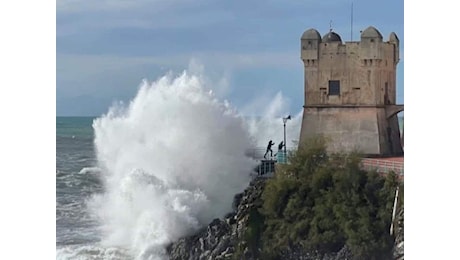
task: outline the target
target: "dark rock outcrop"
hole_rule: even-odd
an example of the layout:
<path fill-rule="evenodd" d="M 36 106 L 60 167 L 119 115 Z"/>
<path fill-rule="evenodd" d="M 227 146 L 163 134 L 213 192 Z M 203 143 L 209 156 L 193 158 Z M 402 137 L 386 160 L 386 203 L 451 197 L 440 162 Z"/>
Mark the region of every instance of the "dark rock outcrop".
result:
<path fill-rule="evenodd" d="M 256 210 L 260 207 L 261 197 L 266 179 L 264 178 L 257 178 L 251 182 L 248 188 L 244 192 L 234 196 L 234 200 L 232 205 L 233 211 L 225 215 L 223 219 L 215 219 L 206 227 L 193 236 L 182 238 L 167 247 L 167 251 L 171 260 L 203 260 L 226 259 L 249 260 L 262 259 L 255 256 L 253 252 L 261 252 L 260 248 L 249 250 L 250 246 L 245 241 L 245 234 L 249 224 L 249 217 L 252 211 Z M 337 252 L 333 252 L 325 254 L 321 254 L 307 250 L 299 246 L 291 246 L 291 247 L 279 253 L 280 259 L 287 260 L 351 260 L 353 257 L 351 250 L 346 246 Z M 404 209 L 402 206 L 397 214 L 395 222 L 395 240 L 393 252 L 393 259 L 398 260 L 404 259 Z"/>
<path fill-rule="evenodd" d="M 167 250 L 172 260 L 181 260 L 236 259 L 255 259 L 251 254 L 242 240 L 246 228 L 250 210 L 254 207 L 254 201 L 260 199 L 266 179 L 259 178 L 252 181 L 247 189 L 242 193 L 235 195 L 232 207 L 234 211 L 225 215 L 224 220 L 215 219 L 205 228 L 200 231 L 196 234 L 190 237 L 180 239 L 176 242 L 168 246 Z"/>

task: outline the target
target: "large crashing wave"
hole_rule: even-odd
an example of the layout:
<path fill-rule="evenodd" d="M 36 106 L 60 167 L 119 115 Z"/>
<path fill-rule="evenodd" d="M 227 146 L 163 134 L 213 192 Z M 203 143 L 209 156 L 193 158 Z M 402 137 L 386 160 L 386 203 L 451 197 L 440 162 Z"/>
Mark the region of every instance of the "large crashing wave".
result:
<path fill-rule="evenodd" d="M 226 102 L 220 102 L 210 93 L 204 90 L 198 77 L 184 74 L 174 79 L 168 75 L 153 83 L 144 82 L 134 100 L 126 107 L 120 106 L 112 107 L 106 115 L 94 121 L 95 141 L 98 161 L 104 173 L 106 193 L 93 201 L 92 207 L 104 223 L 105 243 L 109 246 L 118 246 L 131 249 L 139 259 L 164 258 L 164 246 L 172 241 L 195 231 L 202 226 L 230 211 L 233 196 L 247 185 L 254 162 L 245 156 L 245 150 L 252 146 L 249 133 L 244 126 L 244 122 Z"/>
<path fill-rule="evenodd" d="M 95 143 L 99 165 L 101 169 L 106 189 L 105 193 L 97 197 L 90 203 L 90 207 L 98 216 L 103 224 L 104 237 L 103 245 L 108 248 L 123 248 L 139 259 L 166 259 L 165 246 L 181 237 L 191 234 L 209 223 L 213 218 L 220 217 L 231 210 L 232 197 L 243 190 L 250 180 L 249 174 L 256 164 L 253 160 L 245 156 L 245 151 L 252 147 L 264 145 L 271 138 L 282 138 L 282 125 L 281 118 L 250 119 L 240 116 L 226 101 L 221 102 L 203 87 L 203 83 L 199 76 L 189 75 L 185 72 L 177 78 L 167 75 L 152 83 L 143 82 L 136 96 L 128 106 L 118 105 L 112 107 L 106 115 L 94 121 Z M 288 133 L 297 138 L 301 117 L 299 112 L 288 126 Z M 281 96 L 277 95 L 269 111 L 270 117 L 279 112 L 280 108 L 278 103 L 283 101 Z"/>

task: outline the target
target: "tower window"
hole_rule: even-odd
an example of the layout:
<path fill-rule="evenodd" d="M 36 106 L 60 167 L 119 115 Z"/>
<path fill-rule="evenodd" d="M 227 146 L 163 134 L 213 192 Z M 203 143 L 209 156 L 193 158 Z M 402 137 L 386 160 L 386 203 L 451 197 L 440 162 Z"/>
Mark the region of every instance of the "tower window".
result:
<path fill-rule="evenodd" d="M 329 83 L 329 95 L 340 95 L 340 81 L 336 80 L 330 80 Z"/>

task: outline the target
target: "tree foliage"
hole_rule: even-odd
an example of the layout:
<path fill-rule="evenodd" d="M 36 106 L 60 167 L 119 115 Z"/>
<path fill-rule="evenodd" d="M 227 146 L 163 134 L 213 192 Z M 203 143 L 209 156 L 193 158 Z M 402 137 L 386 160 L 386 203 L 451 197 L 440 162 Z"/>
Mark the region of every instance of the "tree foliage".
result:
<path fill-rule="evenodd" d="M 261 240 L 257 244 L 261 245 L 265 255 L 275 257 L 277 252 L 293 245 L 300 245 L 305 248 L 322 252 L 334 252 L 340 250 L 346 243 L 358 259 L 385 259 L 391 250 L 393 241 L 389 233 L 394 195 L 398 182 L 396 177 L 393 173 L 383 177 L 374 172 L 368 172 L 360 169 L 360 157 L 357 153 L 341 154 L 327 154 L 326 149 L 326 142 L 324 138 L 314 138 L 301 147 L 289 157 L 289 163 L 279 167 L 274 178 L 267 181 L 262 197 L 263 204 L 259 210 L 262 215 L 257 217 L 264 220 L 263 228 L 257 226 L 257 232 Z"/>

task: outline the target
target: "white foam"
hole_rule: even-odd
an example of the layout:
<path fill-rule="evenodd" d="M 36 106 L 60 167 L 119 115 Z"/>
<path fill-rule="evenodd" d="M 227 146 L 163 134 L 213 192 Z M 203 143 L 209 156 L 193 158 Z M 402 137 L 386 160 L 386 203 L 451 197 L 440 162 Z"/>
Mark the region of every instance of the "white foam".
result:
<path fill-rule="evenodd" d="M 80 170 L 79 174 L 93 174 L 98 173 L 102 170 L 98 167 L 85 167 Z"/>
<path fill-rule="evenodd" d="M 202 226 L 207 225 L 213 218 L 220 217 L 231 210 L 231 205 L 234 194 L 241 192 L 248 183 L 250 170 L 255 166 L 255 162 L 245 156 L 246 149 L 254 146 L 242 117 L 238 115 L 228 102 L 219 101 L 211 93 L 202 86 L 202 82 L 198 76 L 191 76 L 185 73 L 174 79 L 169 75 L 161 78 L 153 83 L 143 82 L 137 95 L 129 106 L 119 105 L 112 107 L 106 115 L 94 121 L 95 141 L 98 161 L 102 170 L 106 191 L 103 195 L 95 197 L 89 206 L 97 214 L 104 224 L 104 235 L 103 244 L 108 247 L 130 248 L 138 259 L 166 259 L 164 246 L 181 237 L 192 233 Z"/>
<path fill-rule="evenodd" d="M 70 245 L 66 246 L 57 248 L 56 253 L 56 260 L 98 260 L 102 259 L 107 260 L 126 260 L 133 259 L 130 255 L 130 250 L 126 249 L 111 247 L 105 247 L 98 245 Z"/>
<path fill-rule="evenodd" d="M 169 74 L 152 83 L 143 82 L 136 96 L 129 105 L 119 104 L 112 106 L 108 113 L 92 122 L 95 133 L 95 144 L 100 173 L 106 188 L 106 192 L 93 198 L 88 204 L 90 210 L 99 217 L 103 226 L 104 236 L 100 246 L 106 248 L 115 248 L 128 249 L 136 259 L 167 259 L 164 246 L 171 242 L 197 231 L 201 227 L 208 224 L 213 218 L 220 217 L 231 210 L 232 197 L 243 190 L 249 181 L 249 175 L 256 163 L 244 155 L 247 148 L 264 147 L 271 138 L 277 145 L 283 138 L 282 117 L 287 115 L 286 101 L 280 93 L 268 104 L 263 118 L 244 118 L 226 101 L 221 101 L 213 96 L 212 87 L 204 86 L 200 76 L 189 75 L 185 72 L 175 79 Z M 288 147 L 293 148 L 293 143 L 289 140 L 298 140 L 302 112 L 298 112 L 286 125 Z M 91 172 L 94 168 L 84 168 L 80 173 Z"/>

